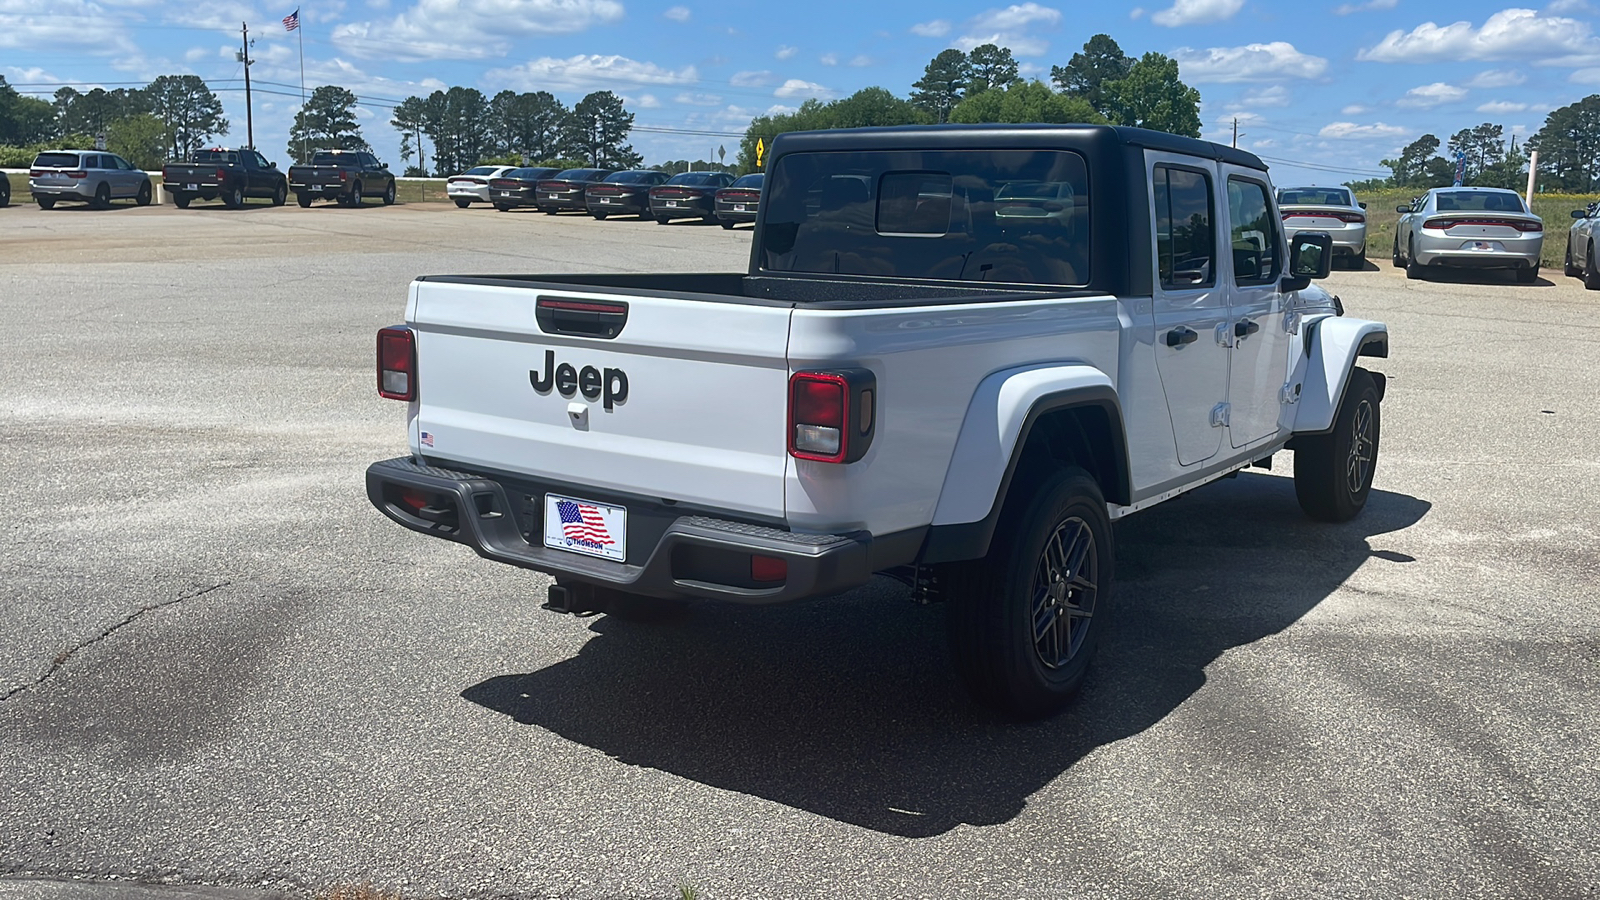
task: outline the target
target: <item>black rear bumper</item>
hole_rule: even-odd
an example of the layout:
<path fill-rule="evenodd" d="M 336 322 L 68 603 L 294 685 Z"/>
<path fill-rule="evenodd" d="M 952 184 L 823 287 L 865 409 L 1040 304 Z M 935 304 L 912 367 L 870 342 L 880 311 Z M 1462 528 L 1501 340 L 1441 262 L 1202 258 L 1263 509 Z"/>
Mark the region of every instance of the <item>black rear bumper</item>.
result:
<path fill-rule="evenodd" d="M 864 534 L 804 534 L 701 515 L 681 515 L 671 520 L 650 547 L 634 547 L 628 555 L 639 563 L 616 562 L 543 546 L 542 504 L 534 507 L 515 499 L 530 489 L 528 484 L 508 485 L 497 477 L 434 467 L 406 457 L 372 463 L 366 474 L 368 498 L 384 515 L 411 530 L 465 544 L 487 559 L 547 573 L 565 582 L 579 582 L 657 598 L 713 598 L 748 603 L 772 603 L 837 593 L 866 583 L 873 571 L 872 536 Z M 756 583 L 750 577 L 750 555 L 782 558 L 788 573 L 781 582 Z M 401 501 L 407 490 L 427 495 L 429 502 L 420 508 Z M 630 525 L 630 540 L 653 537 L 645 528 L 636 533 Z"/>

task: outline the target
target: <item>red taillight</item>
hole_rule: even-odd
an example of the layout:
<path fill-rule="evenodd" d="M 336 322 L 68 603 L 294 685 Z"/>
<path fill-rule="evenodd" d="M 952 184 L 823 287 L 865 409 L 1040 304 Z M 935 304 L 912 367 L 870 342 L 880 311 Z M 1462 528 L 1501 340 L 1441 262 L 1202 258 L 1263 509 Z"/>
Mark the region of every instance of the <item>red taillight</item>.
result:
<path fill-rule="evenodd" d="M 226 170 L 220 167 L 216 169 L 215 176 L 218 181 L 222 181 L 225 180 L 226 174 Z"/>
<path fill-rule="evenodd" d="M 377 337 L 377 364 L 378 392 L 381 397 L 409 402 L 417 398 L 415 340 L 412 330 L 402 327 L 392 327 L 379 330 Z"/>
<path fill-rule="evenodd" d="M 29 177 L 40 177 L 44 174 L 43 170 L 36 169 L 32 169 L 29 173 Z"/>
<path fill-rule="evenodd" d="M 1538 222 L 1522 221 L 1517 221 L 1512 223 L 1519 231 L 1528 232 L 1543 232 L 1542 223 Z"/>
<path fill-rule="evenodd" d="M 870 370 L 852 369 L 833 372 L 800 372 L 791 377 L 790 386 L 787 448 L 794 458 L 834 463 L 847 463 L 860 459 L 865 453 L 873 435 L 875 380 Z"/>
<path fill-rule="evenodd" d="M 787 579 L 787 561 L 781 558 L 759 555 L 751 555 L 751 579 L 758 582 L 781 582 Z"/>
<path fill-rule="evenodd" d="M 1365 222 L 1365 218 L 1364 214 L 1358 213 L 1336 213 L 1337 217 L 1341 220 L 1347 223 L 1361 223 Z"/>
<path fill-rule="evenodd" d="M 342 183 L 348 181 L 349 175 L 348 169 L 347 171 L 342 169 L 339 172 L 339 176 Z"/>
<path fill-rule="evenodd" d="M 1458 219 L 1440 218 L 1427 220 L 1423 224 L 1424 229 L 1436 229 L 1445 230 L 1459 226 L 1510 227 L 1522 232 L 1542 232 L 1543 228 L 1542 223 L 1534 221 L 1490 218 L 1468 218 Z"/>
<path fill-rule="evenodd" d="M 69 177 L 75 179 L 83 179 L 88 177 L 88 173 L 85 171 L 70 171 L 65 173 Z"/>

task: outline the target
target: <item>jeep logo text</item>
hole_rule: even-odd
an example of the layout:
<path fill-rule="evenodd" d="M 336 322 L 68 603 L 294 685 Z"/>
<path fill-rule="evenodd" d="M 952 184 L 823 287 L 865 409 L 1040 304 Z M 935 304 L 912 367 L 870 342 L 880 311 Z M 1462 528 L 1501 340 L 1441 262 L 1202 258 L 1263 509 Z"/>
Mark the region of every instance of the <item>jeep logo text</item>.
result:
<path fill-rule="evenodd" d="M 538 370 L 530 370 L 529 376 L 532 387 L 541 394 L 549 393 L 553 388 L 563 396 L 569 398 L 580 392 L 588 400 L 603 399 L 603 408 L 610 412 L 615 404 L 626 402 L 629 388 L 627 376 L 621 369 L 613 368 L 598 369 L 592 366 L 584 366 L 581 370 L 568 363 L 556 364 L 554 350 L 546 350 L 542 375 Z"/>

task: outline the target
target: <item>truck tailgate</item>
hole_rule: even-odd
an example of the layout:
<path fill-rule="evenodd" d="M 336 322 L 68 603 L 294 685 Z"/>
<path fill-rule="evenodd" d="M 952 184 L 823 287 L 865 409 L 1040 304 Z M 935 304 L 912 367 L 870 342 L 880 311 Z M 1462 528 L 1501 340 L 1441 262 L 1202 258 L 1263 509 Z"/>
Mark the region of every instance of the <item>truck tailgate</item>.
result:
<path fill-rule="evenodd" d="M 430 458 L 552 480 L 595 495 L 578 498 L 605 501 L 624 493 L 778 520 L 784 518 L 789 307 L 634 294 L 594 293 L 535 283 L 507 286 L 424 280 L 413 283 L 408 322 L 416 333 L 418 403 L 410 426 L 412 450 Z M 627 304 L 625 323 L 615 338 L 553 333 L 542 328 L 535 313 L 540 298 L 569 303 Z"/>

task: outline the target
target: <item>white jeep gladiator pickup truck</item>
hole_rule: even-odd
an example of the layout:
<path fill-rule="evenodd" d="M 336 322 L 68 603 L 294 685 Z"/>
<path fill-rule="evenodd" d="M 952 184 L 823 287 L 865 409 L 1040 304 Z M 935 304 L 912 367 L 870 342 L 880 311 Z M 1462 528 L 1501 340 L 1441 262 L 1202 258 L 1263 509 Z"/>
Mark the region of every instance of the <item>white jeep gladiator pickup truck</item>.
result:
<path fill-rule="evenodd" d="M 748 273 L 421 277 L 411 285 L 404 323 L 377 336 L 379 393 L 407 403 L 410 455 L 369 466 L 367 494 L 383 514 L 414 531 L 467 544 L 485 558 L 552 574 L 546 608 L 587 613 L 653 598 L 772 603 L 841 592 L 884 572 L 913 583 L 918 597 L 946 602 L 956 665 L 978 700 L 1025 718 L 1057 711 L 1079 686 L 1113 607 L 1112 521 L 1292 449 L 1297 499 L 1313 518 L 1337 522 L 1355 516 L 1366 502 L 1377 457 L 1383 377 L 1356 366 L 1358 356 L 1387 356 L 1386 326 L 1347 317 L 1311 279 L 1328 273 L 1330 236 L 1305 232 L 1286 242 L 1265 164 L 1246 151 L 1145 130 L 1096 126 L 942 126 L 790 133 L 774 141 Z"/>

